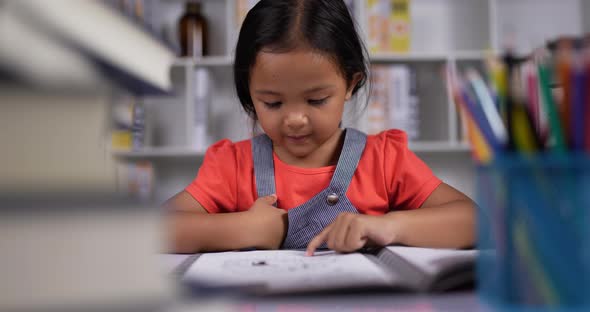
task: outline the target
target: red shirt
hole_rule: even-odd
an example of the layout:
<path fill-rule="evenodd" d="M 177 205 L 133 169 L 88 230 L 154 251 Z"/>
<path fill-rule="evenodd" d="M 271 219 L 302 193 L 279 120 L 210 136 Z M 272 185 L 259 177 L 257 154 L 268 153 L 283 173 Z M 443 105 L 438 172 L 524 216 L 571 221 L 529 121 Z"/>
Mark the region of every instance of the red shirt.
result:
<path fill-rule="evenodd" d="M 442 182 L 432 172 L 427 165 L 408 149 L 406 134 L 399 130 L 388 130 L 375 135 L 368 135 L 365 148 L 346 194 L 351 203 L 362 213 L 372 215 L 381 215 L 393 210 L 419 208 L 428 197 Z M 234 143 L 225 139 L 212 145 L 207 151 L 196 178 L 184 189 L 191 195 L 210 213 L 245 211 L 252 206 L 257 196 L 251 146 L 251 139 Z M 335 170 L 336 165 L 318 168 L 302 168 L 289 165 L 283 162 L 273 153 L 275 172 L 276 194 L 278 198 L 277 206 L 286 210 L 299 206 L 327 187 Z"/>

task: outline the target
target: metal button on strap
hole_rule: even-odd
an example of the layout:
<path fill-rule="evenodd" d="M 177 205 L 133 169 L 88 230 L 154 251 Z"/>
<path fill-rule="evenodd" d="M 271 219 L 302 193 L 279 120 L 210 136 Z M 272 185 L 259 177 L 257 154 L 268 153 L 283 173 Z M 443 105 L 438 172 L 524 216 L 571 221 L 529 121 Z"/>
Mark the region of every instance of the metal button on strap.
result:
<path fill-rule="evenodd" d="M 338 202 L 339 198 L 339 197 L 336 193 L 332 193 L 327 196 L 327 203 L 332 206 L 333 205 L 334 205 Z"/>

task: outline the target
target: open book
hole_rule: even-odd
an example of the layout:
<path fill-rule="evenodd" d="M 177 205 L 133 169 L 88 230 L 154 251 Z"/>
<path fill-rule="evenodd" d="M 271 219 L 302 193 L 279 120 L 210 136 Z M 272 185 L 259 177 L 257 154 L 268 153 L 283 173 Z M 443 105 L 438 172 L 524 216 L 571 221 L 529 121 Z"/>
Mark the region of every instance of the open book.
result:
<path fill-rule="evenodd" d="M 244 251 L 198 254 L 191 257 L 184 262 L 180 273 L 183 281 L 204 287 L 218 288 L 237 288 L 244 291 L 260 294 L 271 294 L 352 290 L 384 289 L 414 291 L 442 291 L 457 288 L 474 282 L 474 267 L 477 251 L 473 250 L 459 250 L 390 246 L 366 253 L 341 254 L 331 251 L 318 251 L 313 257 L 306 256 L 304 251 L 286 250 L 264 251 Z"/>

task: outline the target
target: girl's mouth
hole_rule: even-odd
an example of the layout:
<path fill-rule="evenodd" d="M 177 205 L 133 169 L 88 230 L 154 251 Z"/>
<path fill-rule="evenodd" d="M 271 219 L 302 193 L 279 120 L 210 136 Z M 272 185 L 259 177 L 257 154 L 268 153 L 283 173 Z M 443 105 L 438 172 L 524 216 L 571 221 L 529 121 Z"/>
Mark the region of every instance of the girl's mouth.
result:
<path fill-rule="evenodd" d="M 301 135 L 299 136 L 286 136 L 287 140 L 292 143 L 297 144 L 301 144 L 305 143 L 305 142 L 310 135 Z"/>

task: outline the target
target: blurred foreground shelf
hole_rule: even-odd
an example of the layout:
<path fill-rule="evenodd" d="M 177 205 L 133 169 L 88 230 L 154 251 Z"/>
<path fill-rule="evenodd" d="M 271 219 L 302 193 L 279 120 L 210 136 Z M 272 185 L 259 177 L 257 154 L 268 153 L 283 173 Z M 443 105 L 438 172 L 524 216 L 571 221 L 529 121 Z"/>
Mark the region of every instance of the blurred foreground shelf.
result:
<path fill-rule="evenodd" d="M 5 83 L 33 88 L 71 92 L 100 92 L 113 87 L 141 95 L 166 94 L 171 91 L 172 85 L 170 71 L 175 59 L 174 53 L 149 31 L 113 9 L 98 1 L 85 1 L 67 0 L 45 1 L 24 0 L 22 1 L 0 1 L 0 78 Z"/>

